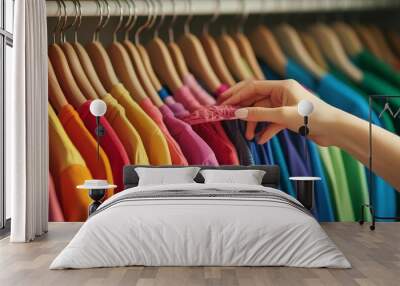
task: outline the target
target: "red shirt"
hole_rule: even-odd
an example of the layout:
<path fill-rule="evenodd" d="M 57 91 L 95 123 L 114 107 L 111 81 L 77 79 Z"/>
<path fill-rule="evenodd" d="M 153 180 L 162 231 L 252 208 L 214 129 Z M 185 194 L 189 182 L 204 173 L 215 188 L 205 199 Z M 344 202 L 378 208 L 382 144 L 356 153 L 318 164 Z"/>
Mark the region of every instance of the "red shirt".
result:
<path fill-rule="evenodd" d="M 116 193 L 123 190 L 123 167 L 129 164 L 129 159 L 128 155 L 121 142 L 117 135 L 105 117 L 101 117 L 100 120 L 101 125 L 105 128 L 105 135 L 100 138 L 100 144 L 109 159 L 110 162 L 114 180 L 114 183 L 118 186 L 114 192 Z M 90 106 L 91 100 L 87 100 L 79 109 L 79 114 L 86 127 L 96 139 L 95 128 L 96 130 L 96 119 L 90 112 Z"/>
<path fill-rule="evenodd" d="M 209 123 L 193 125 L 192 127 L 199 135 L 211 148 L 214 152 L 219 164 L 222 165 L 238 165 L 239 161 L 237 153 L 235 148 L 230 141 L 222 127 L 220 122 L 211 122 Z"/>

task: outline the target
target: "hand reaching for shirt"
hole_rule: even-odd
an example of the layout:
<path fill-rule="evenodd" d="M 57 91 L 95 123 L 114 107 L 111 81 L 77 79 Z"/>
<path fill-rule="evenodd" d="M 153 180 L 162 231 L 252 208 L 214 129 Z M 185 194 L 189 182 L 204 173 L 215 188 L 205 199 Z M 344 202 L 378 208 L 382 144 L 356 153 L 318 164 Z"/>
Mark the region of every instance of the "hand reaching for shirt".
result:
<path fill-rule="evenodd" d="M 235 114 L 238 118 L 247 121 L 246 135 L 247 139 L 254 139 L 257 122 L 268 122 L 268 126 L 257 135 L 259 144 L 263 144 L 283 129 L 287 128 L 298 133 L 299 127 L 303 125 L 303 117 L 298 114 L 297 105 L 303 98 L 312 102 L 314 106 L 314 111 L 309 118 L 310 138 L 318 144 L 324 146 L 336 146 L 348 152 L 364 164 L 368 166 L 369 152 L 369 123 L 364 120 L 336 108 L 326 103 L 314 95 L 294 80 L 273 80 L 259 81 L 251 80 L 238 83 L 220 96 L 219 103 L 244 107 L 237 110 Z M 374 147 L 374 160 L 373 171 L 393 185 L 396 189 L 400 189 L 400 177 L 398 173 L 400 166 L 400 137 L 374 124 L 372 130 L 372 143 Z"/>
<path fill-rule="evenodd" d="M 235 115 L 240 119 L 248 121 L 246 131 L 246 138 L 249 140 L 254 139 L 257 122 L 269 122 L 268 126 L 257 135 L 259 144 L 263 144 L 283 129 L 287 128 L 293 131 L 297 132 L 299 127 L 303 125 L 303 117 L 298 114 L 297 105 L 302 99 L 306 99 L 312 102 L 314 106 L 314 111 L 309 118 L 309 124 L 310 132 L 309 137 L 321 145 L 326 146 L 330 144 L 327 136 L 329 132 L 326 128 L 327 124 L 333 120 L 341 111 L 325 103 L 307 90 L 294 80 L 262 81 L 256 81 L 252 80 L 239 83 L 221 95 L 220 100 L 221 104 L 226 104 L 244 107 L 236 111 Z"/>

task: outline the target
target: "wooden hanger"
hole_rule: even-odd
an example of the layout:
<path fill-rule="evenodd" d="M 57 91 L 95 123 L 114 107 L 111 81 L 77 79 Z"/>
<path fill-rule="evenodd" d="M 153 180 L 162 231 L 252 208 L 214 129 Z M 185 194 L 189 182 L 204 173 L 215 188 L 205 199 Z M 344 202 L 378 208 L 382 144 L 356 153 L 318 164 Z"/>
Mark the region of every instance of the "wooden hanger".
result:
<path fill-rule="evenodd" d="M 266 79 L 259 65 L 253 50 L 247 36 L 244 35 L 243 30 L 246 21 L 248 17 L 248 13 L 246 11 L 246 0 L 241 0 L 242 9 L 242 13 L 239 17 L 238 21 L 237 30 L 231 35 L 235 41 L 240 53 L 244 60 L 245 64 L 247 64 L 246 68 L 251 70 L 252 77 L 254 77 L 257 79 L 262 80 Z"/>
<path fill-rule="evenodd" d="M 200 40 L 211 65 L 217 76 L 222 82 L 231 86 L 235 85 L 235 81 L 226 64 L 219 48 L 215 40 L 211 35 L 207 33 L 203 33 Z"/>
<path fill-rule="evenodd" d="M 120 83 L 106 50 L 102 44 L 99 40 L 99 34 L 102 29 L 106 26 L 110 18 L 110 13 L 107 14 L 106 17 L 103 17 L 103 7 L 100 1 L 96 1 L 97 5 L 100 11 L 99 18 L 99 22 L 98 22 L 91 42 L 86 45 L 86 49 L 97 72 L 99 77 L 107 91 L 109 91 L 116 85 Z M 103 18 L 105 19 L 103 22 Z"/>
<path fill-rule="evenodd" d="M 216 8 L 214 14 L 208 21 L 204 22 L 202 34 L 200 38 L 201 43 L 212 68 L 215 72 L 217 76 L 222 82 L 231 86 L 235 85 L 235 79 L 234 79 L 225 62 L 217 43 L 214 39 L 209 32 L 209 28 L 210 24 L 214 23 L 218 18 L 220 13 L 221 4 L 221 0 L 216 0 Z"/>
<path fill-rule="evenodd" d="M 252 47 L 247 37 L 242 32 L 238 32 L 233 35 L 233 39 L 234 38 L 239 49 L 240 53 L 245 60 L 246 60 L 254 75 L 256 79 L 260 80 L 264 80 L 265 78 L 264 74 L 261 69 L 259 65 Z"/>
<path fill-rule="evenodd" d="M 317 43 L 313 37 L 307 32 L 303 31 L 299 31 L 299 34 L 304 45 L 310 55 L 316 63 L 320 66 L 325 69 L 328 69 L 328 65 L 325 60 L 319 47 Z"/>
<path fill-rule="evenodd" d="M 188 67 L 187 67 L 185 59 L 178 45 L 174 42 L 169 42 L 167 45 L 173 61 L 178 72 L 182 80 L 186 75 L 190 74 Z"/>
<path fill-rule="evenodd" d="M 141 57 L 137 49 L 132 42 L 128 40 L 123 40 L 123 44 L 128 53 L 136 71 L 136 73 L 142 86 L 146 93 L 152 101 L 158 108 L 164 105 L 164 104 L 158 95 L 157 91 L 154 87 L 148 75 L 145 67 Z"/>
<path fill-rule="evenodd" d="M 400 56 L 400 35 L 397 31 L 393 30 L 391 30 L 387 32 L 387 37 L 391 45 L 391 46 L 396 53 L 399 58 Z"/>
<path fill-rule="evenodd" d="M 379 46 L 386 62 L 394 66 L 398 63 L 398 59 L 389 46 L 388 42 L 387 42 L 386 38 L 382 32 L 377 26 L 373 25 L 368 25 L 367 28 L 375 39 Z"/>
<path fill-rule="evenodd" d="M 332 25 L 332 27 L 336 33 L 340 40 L 347 54 L 351 56 L 355 56 L 360 53 L 363 49 L 363 45 L 354 29 L 349 25 L 343 22 L 337 22 Z"/>
<path fill-rule="evenodd" d="M 146 49 L 150 57 L 151 62 L 152 66 L 156 66 L 156 73 L 168 87 L 174 93 L 183 86 L 183 84 L 179 76 L 167 47 L 163 41 L 159 37 L 155 37 L 146 45 Z"/>
<path fill-rule="evenodd" d="M 94 88 L 98 96 L 102 97 L 107 94 L 107 92 L 102 83 L 98 75 L 88 54 L 82 45 L 78 42 L 73 42 L 72 45 L 73 46 L 80 61 L 82 67 L 93 88 Z"/>
<path fill-rule="evenodd" d="M 285 55 L 281 49 L 273 34 L 263 25 L 259 25 L 249 34 L 249 39 L 255 52 L 256 56 L 262 59 L 267 63 L 270 68 L 284 78 L 287 63 L 287 59 Z"/>
<path fill-rule="evenodd" d="M 69 66 L 77 84 L 80 89 L 86 98 L 87 99 L 94 99 L 99 98 L 95 90 L 91 84 L 83 69 L 77 54 L 72 45 L 68 42 L 64 42 L 61 46 L 65 54 L 68 61 Z"/>
<path fill-rule="evenodd" d="M 68 104 L 68 102 L 65 97 L 61 88 L 57 80 L 54 70 L 50 61 L 50 59 L 48 59 L 48 85 L 49 101 L 56 111 L 58 113 L 60 112 L 62 107 Z"/>
<path fill-rule="evenodd" d="M 187 1 L 189 15 L 186 19 L 184 26 L 184 32 L 179 39 L 177 43 L 186 61 L 187 66 L 189 67 L 191 71 L 197 78 L 203 82 L 207 89 L 211 92 L 215 92 L 222 84 L 220 80 L 216 75 L 212 67 L 207 58 L 207 56 L 199 39 L 195 35 L 190 32 L 190 24 L 193 15 L 190 13 L 192 12 L 191 1 Z M 174 42 L 171 38 L 170 38 L 170 42 Z M 172 27 L 170 25 L 170 30 Z M 172 30 L 169 31 L 173 32 Z"/>
<path fill-rule="evenodd" d="M 215 92 L 222 84 L 218 77 L 217 77 L 208 60 L 205 52 L 201 44 L 199 39 L 193 34 L 189 32 L 185 32 L 179 39 L 178 44 L 186 60 L 186 62 L 193 74 L 202 81 L 210 92 Z"/>
<path fill-rule="evenodd" d="M 157 91 L 159 91 L 163 88 L 151 64 L 151 61 L 146 49 L 145 48 L 144 46 L 140 44 L 136 44 L 137 49 L 141 57 L 141 59 L 143 63 L 148 76 L 154 87 Z"/>
<path fill-rule="evenodd" d="M 223 57 L 229 69 L 232 73 L 236 79 L 240 81 L 250 79 L 255 77 L 253 75 L 245 65 L 244 61 L 237 45 L 232 37 L 225 33 L 222 33 L 218 38 L 217 42 L 220 49 L 223 55 Z"/>
<path fill-rule="evenodd" d="M 81 13 L 77 12 L 82 10 L 80 10 L 80 3 L 74 1 L 75 9 L 76 12 L 74 20 L 67 26 L 67 19 L 66 8 L 65 3 L 62 3 L 64 10 L 64 24 L 61 29 L 60 33 L 60 37 L 61 41 L 60 45 L 65 55 L 68 62 L 69 67 L 75 79 L 75 81 L 85 97 L 90 100 L 99 98 L 87 77 L 83 69 L 77 54 L 72 45 L 67 40 L 66 34 L 67 30 L 75 26 L 75 42 L 77 42 L 77 30 L 81 23 Z"/>
<path fill-rule="evenodd" d="M 355 30 L 360 37 L 360 38 L 365 45 L 369 50 L 373 54 L 377 57 L 384 60 L 384 56 L 382 52 L 380 47 L 366 27 L 359 24 L 357 24 L 353 26 Z"/>
<path fill-rule="evenodd" d="M 349 77 L 353 80 L 357 82 L 361 82 L 363 78 L 363 72 L 352 63 L 348 58 L 338 38 L 334 32 L 327 26 L 323 24 L 316 24 L 310 28 L 312 34 L 315 38 L 319 44 L 323 53 L 328 59 L 328 60 L 342 71 Z"/>
<path fill-rule="evenodd" d="M 65 96 L 72 105 L 77 109 L 84 103 L 85 103 L 86 99 L 79 88 L 75 80 L 69 67 L 68 62 L 62 50 L 58 44 L 51 44 L 48 49 L 48 55 L 52 64 L 54 71 L 59 83 L 62 82 L 61 86 Z"/>
<path fill-rule="evenodd" d="M 82 90 L 86 97 L 90 99 L 94 99 L 98 97 L 98 96 L 103 97 L 107 92 L 104 87 L 100 80 L 86 51 L 82 45 L 78 41 L 78 30 L 81 24 L 82 20 L 81 5 L 79 1 L 72 1 L 75 6 L 76 15 L 74 20 L 68 28 L 74 28 L 74 41 L 69 43 L 65 43 L 63 46 L 64 51 L 66 54 L 72 70 L 79 86 Z"/>
<path fill-rule="evenodd" d="M 102 83 L 107 91 L 110 91 L 113 87 L 119 83 L 119 80 L 115 72 L 112 64 L 107 52 L 103 46 L 99 41 L 93 41 L 86 45 L 86 49 L 89 56 Z"/>
<path fill-rule="evenodd" d="M 108 51 L 112 64 L 117 75 L 130 93 L 131 97 L 136 101 L 139 102 L 147 98 L 146 94 L 140 83 L 128 54 L 126 50 L 122 44 L 118 42 L 113 41 L 109 47 Z"/>
<path fill-rule="evenodd" d="M 314 61 L 309 54 L 302 43 L 299 36 L 294 28 L 287 24 L 282 24 L 277 27 L 275 34 L 284 50 L 292 57 L 301 65 L 305 68 L 316 78 L 321 79 L 327 72 Z"/>

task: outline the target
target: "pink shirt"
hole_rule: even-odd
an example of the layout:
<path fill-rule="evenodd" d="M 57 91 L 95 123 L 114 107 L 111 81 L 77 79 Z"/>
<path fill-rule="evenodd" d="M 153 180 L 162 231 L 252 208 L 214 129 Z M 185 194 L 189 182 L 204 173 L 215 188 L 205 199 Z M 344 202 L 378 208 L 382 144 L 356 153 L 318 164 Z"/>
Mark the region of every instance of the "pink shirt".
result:
<path fill-rule="evenodd" d="M 174 113 L 171 110 L 166 104 L 159 108 L 163 116 L 164 122 L 173 136 L 180 146 L 183 153 L 188 161 L 189 165 L 206 165 L 217 166 L 218 162 L 214 153 L 208 145 L 197 133 L 193 131 L 192 127 L 188 124 L 175 117 Z"/>
<path fill-rule="evenodd" d="M 153 120 L 158 126 L 164 135 L 166 139 L 170 153 L 173 166 L 174 165 L 181 165 L 187 166 L 188 162 L 176 140 L 172 137 L 169 131 L 163 121 L 163 117 L 160 111 L 152 102 L 149 98 L 145 98 L 147 99 L 142 100 L 139 104 L 142 108 Z"/>
<path fill-rule="evenodd" d="M 193 76 L 192 74 L 188 74 L 183 77 L 183 81 L 184 83 L 190 90 L 194 96 L 198 101 L 201 105 L 206 106 L 215 105 L 216 103 L 215 99 L 202 88 Z"/>
<path fill-rule="evenodd" d="M 200 109 L 193 112 L 189 115 L 181 118 L 190 125 L 194 125 L 204 123 L 238 119 L 235 115 L 236 107 L 232 106 L 224 105 L 226 106 L 219 106 L 215 105 L 213 106 L 209 106 L 205 108 Z"/>
<path fill-rule="evenodd" d="M 65 221 L 61 207 L 58 198 L 55 188 L 53 180 L 51 174 L 49 173 L 48 181 L 49 197 L 49 215 L 48 220 L 51 222 L 63 222 Z"/>
<path fill-rule="evenodd" d="M 174 98 L 183 105 L 185 109 L 186 109 L 190 112 L 192 112 L 202 107 L 201 105 L 193 95 L 189 88 L 187 86 L 183 86 L 177 90 L 174 94 Z"/>

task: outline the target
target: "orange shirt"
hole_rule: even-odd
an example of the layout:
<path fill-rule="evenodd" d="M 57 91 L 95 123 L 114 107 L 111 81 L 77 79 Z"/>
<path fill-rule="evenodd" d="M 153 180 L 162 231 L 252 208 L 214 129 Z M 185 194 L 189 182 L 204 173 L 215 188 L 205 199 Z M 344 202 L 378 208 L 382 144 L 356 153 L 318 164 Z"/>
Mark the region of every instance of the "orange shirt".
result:
<path fill-rule="evenodd" d="M 86 191 L 77 190 L 76 186 L 84 183 L 85 180 L 92 179 L 92 176 L 79 152 L 73 144 L 63 128 L 52 107 L 48 104 L 49 124 L 49 161 L 50 171 L 52 174 L 58 198 L 66 221 L 85 221 L 87 217 L 88 207 L 91 201 Z"/>
<path fill-rule="evenodd" d="M 111 183 L 113 183 L 112 169 L 108 158 L 103 149 L 99 145 L 99 158 L 97 158 L 97 142 L 86 128 L 77 111 L 69 104 L 63 106 L 58 116 L 67 134 L 85 161 L 85 162 L 91 173 L 95 179 L 104 179 Z"/>
<path fill-rule="evenodd" d="M 142 165 L 149 165 L 149 160 L 146 151 L 141 138 L 134 126 L 130 123 L 125 113 L 125 109 L 109 94 L 107 94 L 101 99 L 106 103 L 107 107 L 107 111 L 105 115 L 106 118 L 117 134 L 125 149 L 128 155 L 131 164 Z"/>

